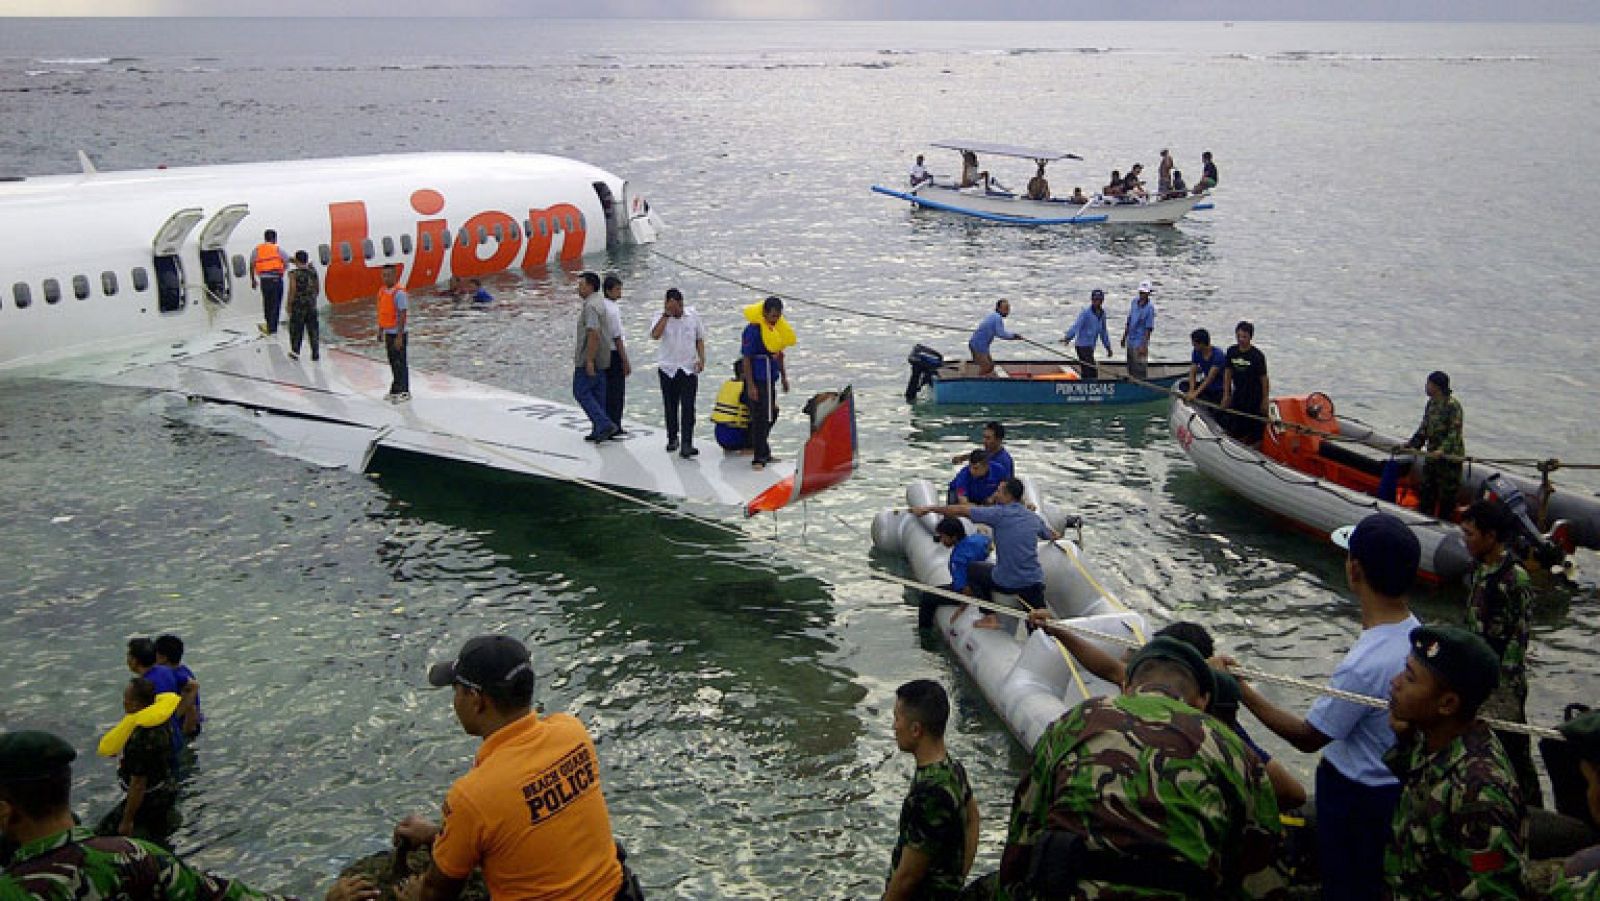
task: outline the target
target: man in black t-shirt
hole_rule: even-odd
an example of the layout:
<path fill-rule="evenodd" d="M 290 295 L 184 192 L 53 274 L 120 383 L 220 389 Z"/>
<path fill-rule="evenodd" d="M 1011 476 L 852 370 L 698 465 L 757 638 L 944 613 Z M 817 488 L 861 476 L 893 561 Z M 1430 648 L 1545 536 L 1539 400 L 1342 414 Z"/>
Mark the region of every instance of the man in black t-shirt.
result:
<path fill-rule="evenodd" d="M 1248 321 L 1239 321 L 1235 331 L 1237 343 L 1228 349 L 1223 377 L 1223 407 L 1230 412 L 1223 417 L 1222 425 L 1229 435 L 1241 443 L 1254 446 L 1260 443 L 1264 429 L 1270 390 L 1266 358 L 1259 349 L 1253 346 L 1254 326 Z"/>
<path fill-rule="evenodd" d="M 1210 150 L 1202 153 L 1203 169 L 1203 176 L 1193 189 L 1193 194 L 1198 195 L 1210 190 L 1218 184 L 1218 170 L 1214 162 Z"/>

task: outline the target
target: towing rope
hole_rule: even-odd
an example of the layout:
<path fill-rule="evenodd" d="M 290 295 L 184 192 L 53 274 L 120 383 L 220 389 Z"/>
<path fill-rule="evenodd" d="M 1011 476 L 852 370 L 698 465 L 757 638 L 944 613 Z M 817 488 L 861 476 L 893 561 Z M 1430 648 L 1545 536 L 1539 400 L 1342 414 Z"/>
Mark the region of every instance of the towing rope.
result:
<path fill-rule="evenodd" d="M 1196 398 L 1184 401 L 1192 406 L 1207 407 L 1233 416 L 1262 422 L 1274 428 L 1318 437 L 1326 441 L 1349 443 L 1386 452 L 1394 456 L 1415 456 L 1461 463 L 1476 463 L 1487 467 L 1528 469 L 1545 476 L 1560 469 L 1600 470 L 1600 463 L 1570 463 L 1557 458 L 1502 458 L 1444 454 L 1401 445 L 1383 446 L 1347 436 L 1327 434 L 1308 426 L 1274 419 L 1261 414 L 1227 409 L 1216 403 Z M 928 329 L 961 333 L 970 332 L 970 328 L 855 308 L 769 289 L 686 261 L 662 251 L 653 244 L 647 246 L 651 254 L 677 266 L 764 296 L 772 296 L 846 315 L 912 325 Z M 1020 341 L 1069 363 L 1077 363 L 1076 358 L 1060 348 L 1024 337 Z M 1176 397 L 1183 396 L 1179 390 L 1127 374 L 1122 380 Z"/>

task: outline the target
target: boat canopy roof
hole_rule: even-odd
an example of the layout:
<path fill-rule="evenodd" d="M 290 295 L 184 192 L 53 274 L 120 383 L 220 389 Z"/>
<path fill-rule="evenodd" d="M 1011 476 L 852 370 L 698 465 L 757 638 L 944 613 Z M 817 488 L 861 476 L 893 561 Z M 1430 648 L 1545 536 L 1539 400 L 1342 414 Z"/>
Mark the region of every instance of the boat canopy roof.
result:
<path fill-rule="evenodd" d="M 991 155 L 1048 161 L 1062 159 L 1082 160 L 1080 156 L 1068 152 L 1024 147 L 1020 146 L 977 141 L 953 140 L 935 141 L 931 146 L 958 151 L 969 151 Z"/>

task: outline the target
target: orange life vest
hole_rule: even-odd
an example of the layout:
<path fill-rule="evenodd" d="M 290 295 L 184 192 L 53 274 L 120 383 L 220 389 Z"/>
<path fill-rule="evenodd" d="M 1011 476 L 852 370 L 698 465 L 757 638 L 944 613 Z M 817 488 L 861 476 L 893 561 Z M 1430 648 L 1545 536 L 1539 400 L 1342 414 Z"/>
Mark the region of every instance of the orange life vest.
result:
<path fill-rule="evenodd" d="M 283 257 L 277 245 L 272 243 L 263 242 L 256 247 L 255 254 L 254 270 L 257 275 L 282 275 L 286 268 Z"/>
<path fill-rule="evenodd" d="M 396 306 L 395 297 L 399 289 L 386 287 L 380 289 L 376 297 L 377 304 L 378 328 L 382 330 L 397 329 L 399 324 L 399 312 Z"/>

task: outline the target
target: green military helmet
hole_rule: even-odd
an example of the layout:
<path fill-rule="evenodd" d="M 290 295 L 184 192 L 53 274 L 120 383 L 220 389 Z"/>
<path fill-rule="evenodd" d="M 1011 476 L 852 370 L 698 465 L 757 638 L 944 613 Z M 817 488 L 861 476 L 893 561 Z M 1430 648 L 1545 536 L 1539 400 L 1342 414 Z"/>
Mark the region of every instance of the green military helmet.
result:
<path fill-rule="evenodd" d="M 1224 670 L 1212 669 L 1215 689 L 1210 698 L 1210 705 L 1207 712 L 1213 716 L 1226 722 L 1231 722 L 1237 715 L 1242 699 L 1240 687 L 1236 677 Z"/>
<path fill-rule="evenodd" d="M 1572 746 L 1579 758 L 1600 765 L 1600 710 L 1581 715 L 1561 724 L 1557 729 Z"/>
<path fill-rule="evenodd" d="M 1176 663 L 1188 670 L 1193 677 L 1201 694 L 1211 697 L 1216 694 L 1216 682 L 1214 672 L 1197 650 L 1192 645 L 1169 636 L 1158 635 L 1137 650 L 1127 662 L 1125 670 L 1126 677 L 1131 679 L 1142 663 L 1158 659 Z"/>
<path fill-rule="evenodd" d="M 53 734 L 35 730 L 24 730 L 0 734 L 0 782 L 24 782 L 47 777 L 70 765 L 76 756 L 76 752 L 70 744 Z"/>
<path fill-rule="evenodd" d="M 1462 627 L 1452 625 L 1421 626 L 1410 633 L 1411 653 L 1462 697 L 1464 708 L 1475 711 L 1492 694 L 1499 682 L 1500 659 L 1480 636 Z"/>

